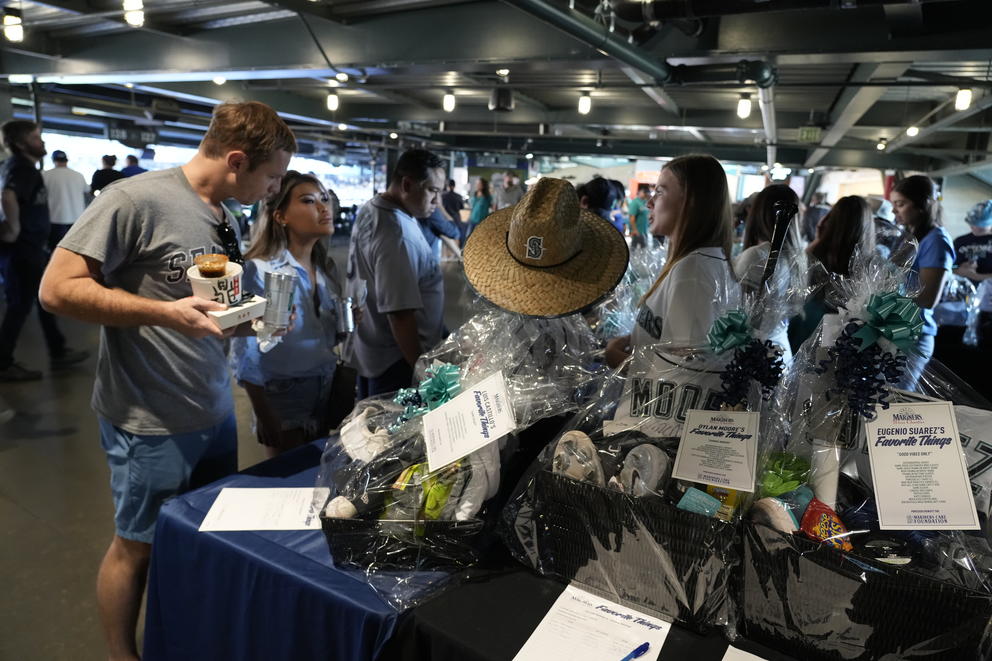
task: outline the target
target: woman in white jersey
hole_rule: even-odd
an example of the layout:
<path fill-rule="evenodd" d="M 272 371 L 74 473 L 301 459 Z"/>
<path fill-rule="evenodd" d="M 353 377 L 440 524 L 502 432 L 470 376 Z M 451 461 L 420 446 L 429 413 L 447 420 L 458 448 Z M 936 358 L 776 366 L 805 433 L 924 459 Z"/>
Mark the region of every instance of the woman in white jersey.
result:
<path fill-rule="evenodd" d="M 635 347 L 660 343 L 669 347 L 702 348 L 707 345 L 707 335 L 713 322 L 726 306 L 739 300 L 739 289 L 730 260 L 733 230 L 727 178 L 721 164 L 710 155 L 689 155 L 676 158 L 665 165 L 660 173 L 655 193 L 649 202 L 652 235 L 669 237 L 668 260 L 652 287 L 642 299 L 632 335 L 612 339 L 607 344 L 606 359 L 611 368 L 619 365 Z"/>

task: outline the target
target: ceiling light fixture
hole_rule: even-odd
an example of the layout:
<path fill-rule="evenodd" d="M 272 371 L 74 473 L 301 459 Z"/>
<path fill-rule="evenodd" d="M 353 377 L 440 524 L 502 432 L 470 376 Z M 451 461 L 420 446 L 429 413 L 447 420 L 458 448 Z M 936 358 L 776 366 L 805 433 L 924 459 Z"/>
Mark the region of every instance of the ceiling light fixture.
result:
<path fill-rule="evenodd" d="M 133 27 L 142 27 L 144 22 L 143 0 L 123 0 L 122 5 L 124 12 L 124 19 L 127 24 Z"/>
<path fill-rule="evenodd" d="M 217 76 L 212 79 L 212 81 L 214 84 L 219 86 L 224 85 L 227 81 L 226 77 L 221 76 Z"/>
<path fill-rule="evenodd" d="M 532 153 L 529 153 L 525 154 L 525 159 L 530 160 L 531 160 L 534 158 L 534 154 Z"/>
<path fill-rule="evenodd" d="M 456 105 L 456 101 L 454 93 L 452 90 L 448 90 L 443 97 L 442 107 L 445 112 L 454 112 Z"/>
<path fill-rule="evenodd" d="M 916 137 L 919 133 L 919 128 L 915 126 L 911 126 L 906 129 L 907 136 L 912 137 Z"/>
<path fill-rule="evenodd" d="M 507 68 L 501 68 L 496 70 L 496 75 L 502 78 L 506 78 L 510 75 L 510 70 Z"/>
<path fill-rule="evenodd" d="M 737 106 L 737 116 L 741 119 L 747 119 L 750 115 L 752 111 L 752 102 L 750 94 L 741 94 Z"/>
<path fill-rule="evenodd" d="M 335 74 L 335 79 L 343 84 L 349 80 L 349 76 L 346 72 L 340 71 Z"/>
<path fill-rule="evenodd" d="M 584 92 L 580 97 L 578 101 L 578 113 L 584 115 L 588 114 L 591 110 L 591 97 L 588 92 Z"/>
<path fill-rule="evenodd" d="M 24 38 L 24 31 L 22 22 L 21 11 L 14 9 L 5 9 L 3 17 L 3 32 L 4 36 L 8 41 L 15 42 L 22 42 Z"/>
<path fill-rule="evenodd" d="M 124 83 L 124 87 L 129 89 L 133 89 L 134 88 L 134 84 L 132 83 Z"/>
<path fill-rule="evenodd" d="M 955 105 L 954 103 L 955 110 L 960 111 L 967 110 L 972 103 L 973 93 L 972 89 L 968 88 L 963 88 L 958 90 L 955 99 Z"/>
<path fill-rule="evenodd" d="M 393 140 L 395 140 L 398 138 L 398 134 L 394 132 L 392 132 L 389 134 L 389 138 Z"/>
<path fill-rule="evenodd" d="M 810 168 L 807 170 L 808 174 L 813 174 L 815 173 L 815 169 L 814 168 Z"/>
<path fill-rule="evenodd" d="M 326 99 L 326 103 L 328 110 L 333 112 L 338 110 L 340 103 L 339 97 L 337 93 L 332 92 L 327 95 Z"/>
<path fill-rule="evenodd" d="M 347 130 L 348 126 L 344 123 L 338 123 L 337 127 L 339 131 L 343 131 Z"/>
<path fill-rule="evenodd" d="M 8 77 L 8 82 L 11 84 L 30 84 L 35 81 L 33 75 L 29 74 L 10 74 Z"/>
<path fill-rule="evenodd" d="M 884 138 L 879 138 L 878 142 L 876 145 L 876 149 L 879 151 L 883 151 L 886 149 L 887 145 L 887 139 L 883 137 Z"/>

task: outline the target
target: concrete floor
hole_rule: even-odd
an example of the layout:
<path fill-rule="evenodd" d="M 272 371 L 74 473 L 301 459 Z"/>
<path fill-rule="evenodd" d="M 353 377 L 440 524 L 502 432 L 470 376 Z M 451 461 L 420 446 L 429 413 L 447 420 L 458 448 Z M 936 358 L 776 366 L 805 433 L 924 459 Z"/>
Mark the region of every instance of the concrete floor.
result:
<path fill-rule="evenodd" d="M 0 395 L 18 411 L 15 419 L 0 427 L 0 566 L 4 567 L 0 600 L 0 661 L 96 661 L 105 658 L 95 599 L 95 576 L 100 562 L 114 532 L 109 485 L 109 473 L 100 444 L 96 419 L 90 406 L 99 328 L 70 320 L 60 321 L 71 347 L 90 350 L 94 356 L 75 368 L 53 373 L 47 370 L 48 359 L 36 314 L 32 315 L 17 346 L 16 359 L 29 368 L 46 370 L 43 380 L 18 384 L 0 383 Z M 458 262 L 445 262 L 446 303 L 445 320 L 449 328 L 457 328 L 471 313 L 473 300 Z M 241 388 L 233 385 L 238 423 L 240 468 L 250 466 L 265 458 L 250 429 L 250 405 Z M 346 246 L 339 239 L 331 251 L 338 265 L 344 265 Z"/>

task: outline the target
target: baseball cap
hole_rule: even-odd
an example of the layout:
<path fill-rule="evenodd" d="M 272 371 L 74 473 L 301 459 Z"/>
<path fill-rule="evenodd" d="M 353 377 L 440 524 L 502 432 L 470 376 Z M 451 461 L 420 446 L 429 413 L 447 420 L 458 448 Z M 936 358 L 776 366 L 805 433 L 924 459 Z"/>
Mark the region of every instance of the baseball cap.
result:
<path fill-rule="evenodd" d="M 68 160 L 67 156 L 65 152 L 61 150 L 54 150 L 51 155 L 51 159 L 54 161 L 66 161 Z"/>
<path fill-rule="evenodd" d="M 973 206 L 966 215 L 965 221 L 970 225 L 981 227 L 987 227 L 992 226 L 992 199 L 977 203 Z"/>

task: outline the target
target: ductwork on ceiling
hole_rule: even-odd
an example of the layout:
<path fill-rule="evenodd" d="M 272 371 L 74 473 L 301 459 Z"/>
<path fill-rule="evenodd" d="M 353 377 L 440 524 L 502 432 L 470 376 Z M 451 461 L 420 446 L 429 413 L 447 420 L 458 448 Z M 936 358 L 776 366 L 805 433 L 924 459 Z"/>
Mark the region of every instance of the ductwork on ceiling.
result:
<path fill-rule="evenodd" d="M 813 9 L 853 9 L 869 6 L 889 6 L 910 5 L 917 6 L 925 3 L 948 2 L 954 0 L 735 0 L 656 0 L 644 2 L 640 0 L 622 0 L 614 4 L 614 10 L 618 18 L 628 21 L 646 23 L 679 19 L 713 17 L 726 15 L 765 12 L 793 11 Z"/>
<path fill-rule="evenodd" d="M 522 10 L 611 57 L 651 76 L 659 85 L 668 84 L 716 83 L 737 82 L 742 84 L 752 81 L 760 87 L 768 87 L 774 84 L 777 75 L 773 66 L 763 61 L 742 61 L 736 64 L 701 65 L 672 67 L 666 62 L 628 43 L 609 31 L 608 27 L 574 10 L 560 9 L 545 0 L 502 0 L 506 3 Z M 629 3 L 619 3 L 641 6 L 641 2 Z"/>

